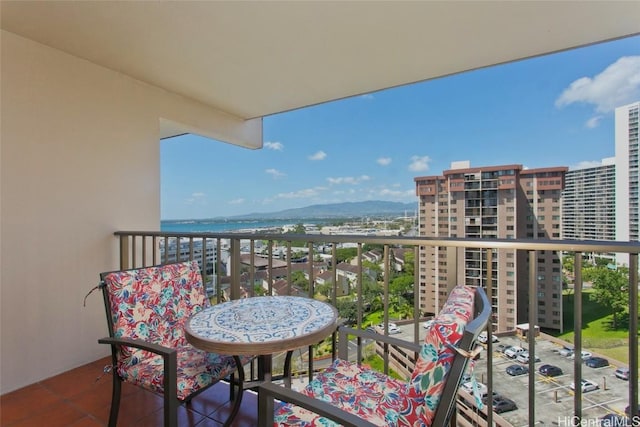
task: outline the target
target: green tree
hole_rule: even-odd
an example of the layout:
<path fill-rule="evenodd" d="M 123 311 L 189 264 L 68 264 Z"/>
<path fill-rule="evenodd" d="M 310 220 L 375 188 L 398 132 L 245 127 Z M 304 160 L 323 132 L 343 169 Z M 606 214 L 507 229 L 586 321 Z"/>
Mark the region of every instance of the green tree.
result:
<path fill-rule="evenodd" d="M 563 269 L 567 272 L 571 274 L 573 274 L 574 270 L 574 256 L 572 255 L 567 255 L 563 258 L 562 263 Z"/>
<path fill-rule="evenodd" d="M 613 317 L 612 328 L 617 329 L 619 320 L 627 313 L 629 305 L 628 282 L 628 276 L 624 270 L 613 270 L 606 268 L 589 268 L 584 274 L 585 278 L 592 282 L 594 292 L 590 296 L 591 299 L 606 307 L 610 307 Z"/>
<path fill-rule="evenodd" d="M 354 324 L 357 322 L 357 305 L 355 301 L 345 299 L 341 299 L 337 301 L 337 309 L 339 313 L 340 317 L 347 320 L 349 323 Z"/>
<path fill-rule="evenodd" d="M 340 248 L 336 250 L 336 259 L 337 263 L 345 262 L 352 259 L 357 256 L 357 248 Z"/>
<path fill-rule="evenodd" d="M 390 293 L 395 296 L 400 296 L 413 291 L 413 287 L 414 281 L 413 275 L 408 275 L 404 274 L 397 277 L 392 280 L 389 285 Z"/>
<path fill-rule="evenodd" d="M 414 272 L 415 257 L 415 253 L 412 251 L 407 251 L 404 255 L 405 266 L 404 267 L 404 272 L 408 275 L 413 276 Z"/>
<path fill-rule="evenodd" d="M 382 280 L 383 275 L 381 266 L 370 261 L 364 260 L 363 260 L 362 264 L 363 270 L 368 270 L 375 273 L 376 279 L 377 280 Z"/>
<path fill-rule="evenodd" d="M 291 284 L 297 286 L 307 292 L 309 291 L 309 282 L 307 278 L 305 276 L 304 272 L 300 271 L 293 271 L 291 274 Z"/>

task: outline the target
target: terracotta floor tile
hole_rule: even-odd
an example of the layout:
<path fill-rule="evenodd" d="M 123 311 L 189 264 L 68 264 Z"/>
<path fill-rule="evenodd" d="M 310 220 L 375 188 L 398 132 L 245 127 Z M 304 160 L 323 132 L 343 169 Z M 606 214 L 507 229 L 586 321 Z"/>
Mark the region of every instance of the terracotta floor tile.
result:
<path fill-rule="evenodd" d="M 10 425 L 16 422 L 38 414 L 50 408 L 63 404 L 62 399 L 39 384 L 34 384 L 1 396 L 0 401 L 0 425 L 5 426 Z"/>
<path fill-rule="evenodd" d="M 101 377 L 103 371 L 93 364 L 89 364 L 71 370 L 40 382 L 43 386 L 51 390 L 58 395 L 65 398 L 72 397 L 85 392 L 95 386 L 97 379 Z"/>
<path fill-rule="evenodd" d="M 101 359 L 86 365 L 4 395 L 0 396 L 0 426 L 5 427 L 89 427 L 106 426 L 110 412 L 112 380 L 111 373 L 105 374 L 95 381 L 102 373 L 103 367 L 110 362 L 110 357 Z M 228 383 L 220 382 L 197 396 L 187 405 L 179 407 L 179 426 L 184 427 L 220 427 L 231 411 Z M 163 427 L 164 414 L 162 397 L 130 384 L 123 384 L 118 427 Z M 233 427 L 254 427 L 257 423 L 257 398 L 253 392 L 245 392 L 240 410 Z"/>
<path fill-rule="evenodd" d="M 52 406 L 36 415 L 27 418 L 10 425 L 12 427 L 40 427 L 44 426 L 51 427 L 67 427 L 79 421 L 87 415 L 69 405 L 63 403 L 63 404 Z"/>

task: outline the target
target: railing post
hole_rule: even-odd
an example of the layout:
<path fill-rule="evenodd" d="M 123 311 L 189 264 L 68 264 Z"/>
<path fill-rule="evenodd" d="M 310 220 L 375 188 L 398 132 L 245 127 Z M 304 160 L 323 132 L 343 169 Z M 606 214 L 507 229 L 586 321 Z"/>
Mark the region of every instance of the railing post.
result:
<path fill-rule="evenodd" d="M 491 373 L 487 379 L 487 392 L 488 396 L 493 396 L 493 367 L 492 363 L 493 359 L 493 342 L 492 338 L 493 334 L 493 282 L 492 278 L 493 250 L 489 248 L 485 250 L 486 252 L 486 265 L 485 269 L 486 275 L 485 285 L 487 298 L 489 301 L 491 308 L 491 314 L 486 328 L 487 338 L 486 344 L 487 348 L 487 370 Z M 493 425 L 493 399 L 488 399 L 487 422 L 488 427 Z M 480 261 L 482 264 L 482 249 L 480 249 Z"/>
<path fill-rule="evenodd" d="M 630 254 L 629 263 L 629 296 L 630 300 L 629 309 L 629 365 L 630 369 L 629 378 L 629 391 L 630 419 L 634 421 L 640 416 L 638 409 L 638 321 L 638 254 Z"/>
<path fill-rule="evenodd" d="M 582 292 L 583 288 L 582 277 L 582 252 L 576 252 L 574 256 L 574 385 L 574 415 L 577 422 L 581 422 L 582 412 L 582 391 L 581 387 L 582 371 Z"/>
<path fill-rule="evenodd" d="M 236 238 L 232 238 L 230 241 L 230 246 L 231 268 L 230 275 L 231 279 L 230 288 L 230 299 L 233 300 L 240 298 L 240 240 Z"/>
<path fill-rule="evenodd" d="M 130 268 L 129 259 L 129 241 L 131 237 L 127 235 L 120 235 L 119 244 L 120 242 L 120 269 L 123 270 Z"/>
<path fill-rule="evenodd" d="M 528 407 L 529 425 L 535 425 L 535 349 L 537 318 L 537 292 L 538 288 L 537 279 L 537 250 L 529 250 L 529 307 L 528 320 L 529 326 L 527 334 L 529 357 L 529 376 L 528 399 Z"/>

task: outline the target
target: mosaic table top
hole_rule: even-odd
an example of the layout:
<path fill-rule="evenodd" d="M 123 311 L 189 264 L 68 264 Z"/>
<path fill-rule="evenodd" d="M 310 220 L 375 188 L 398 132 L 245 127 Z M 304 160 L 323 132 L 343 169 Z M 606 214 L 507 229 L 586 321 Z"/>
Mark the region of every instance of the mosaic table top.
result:
<path fill-rule="evenodd" d="M 288 296 L 267 296 L 234 300 L 209 307 L 191 317 L 185 325 L 187 340 L 196 347 L 209 351 L 225 354 L 241 355 L 246 354 L 264 354 L 288 350 L 317 343 L 334 331 L 337 326 L 338 314 L 334 307 L 326 303 L 309 298 Z"/>

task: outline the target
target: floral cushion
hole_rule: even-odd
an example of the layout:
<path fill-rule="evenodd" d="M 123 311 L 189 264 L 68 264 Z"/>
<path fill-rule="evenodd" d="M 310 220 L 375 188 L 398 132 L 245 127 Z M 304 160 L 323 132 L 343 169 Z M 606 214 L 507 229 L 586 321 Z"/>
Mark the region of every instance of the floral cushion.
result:
<path fill-rule="evenodd" d="M 196 349 L 187 342 L 184 333 L 184 323 L 188 318 L 210 304 L 205 294 L 199 267 L 196 260 L 182 263 L 109 273 L 104 276 L 103 280 L 108 291 L 113 323 L 114 337 L 138 339 L 178 350 L 178 398 L 184 399 L 197 390 L 231 374 L 236 368 L 232 357 L 209 353 Z M 126 381 L 130 381 L 150 390 L 163 392 L 163 358 L 155 353 L 129 347 L 122 347 L 118 354 L 117 372 Z"/>
<path fill-rule="evenodd" d="M 453 289 L 445 305 L 427 331 L 420 355 L 409 382 L 396 380 L 363 366 L 337 359 L 332 366 L 315 377 L 302 392 L 307 395 L 324 401 L 377 425 L 412 426 L 430 426 L 456 352 L 447 345 L 456 345 L 462 337 L 465 326 L 473 314 L 474 289 L 464 286 L 459 286 Z M 336 426 L 337 424 L 305 409 L 289 404 L 284 404 L 276 409 L 274 426 Z"/>

